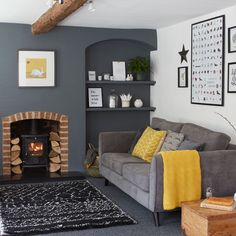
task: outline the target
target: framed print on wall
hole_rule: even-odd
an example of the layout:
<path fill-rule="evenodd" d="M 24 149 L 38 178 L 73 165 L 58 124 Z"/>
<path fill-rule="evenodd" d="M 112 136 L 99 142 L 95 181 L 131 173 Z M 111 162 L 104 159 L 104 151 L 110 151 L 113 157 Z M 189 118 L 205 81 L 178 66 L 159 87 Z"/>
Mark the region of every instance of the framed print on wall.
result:
<path fill-rule="evenodd" d="M 103 107 L 102 92 L 102 88 L 88 88 L 88 104 L 89 108 L 96 108 Z"/>
<path fill-rule="evenodd" d="M 229 28 L 228 29 L 228 52 L 231 53 L 236 52 L 236 26 Z"/>
<path fill-rule="evenodd" d="M 193 24 L 191 32 L 192 34 L 192 57 L 191 80 L 191 104 L 196 104 L 222 106 L 224 105 L 224 59 L 225 47 L 224 43 L 225 37 L 225 15 L 220 16 L 203 21 Z"/>
<path fill-rule="evenodd" d="M 188 87 L 188 67 L 178 67 L 178 87 L 180 88 L 184 88 Z"/>
<path fill-rule="evenodd" d="M 232 63 L 229 63 L 228 66 L 228 93 L 236 93 L 236 62 Z"/>
<path fill-rule="evenodd" d="M 33 51 L 19 50 L 18 53 L 18 79 L 19 87 L 54 87 L 55 85 L 55 52 L 53 51 Z"/>

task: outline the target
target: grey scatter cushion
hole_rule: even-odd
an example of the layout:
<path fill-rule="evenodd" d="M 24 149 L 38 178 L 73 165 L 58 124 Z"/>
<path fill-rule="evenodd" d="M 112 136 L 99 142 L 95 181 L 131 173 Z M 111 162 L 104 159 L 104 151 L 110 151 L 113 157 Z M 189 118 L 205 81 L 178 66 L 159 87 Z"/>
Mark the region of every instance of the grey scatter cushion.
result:
<path fill-rule="evenodd" d="M 168 130 L 168 132 L 164 142 L 162 146 L 161 151 L 166 151 L 177 150 L 181 143 L 183 142 L 184 138 L 184 134 L 180 133 L 178 133 Z"/>
<path fill-rule="evenodd" d="M 199 143 L 186 139 L 180 144 L 180 145 L 178 149 L 179 150 L 192 150 L 203 151 L 204 147 L 204 143 Z"/>

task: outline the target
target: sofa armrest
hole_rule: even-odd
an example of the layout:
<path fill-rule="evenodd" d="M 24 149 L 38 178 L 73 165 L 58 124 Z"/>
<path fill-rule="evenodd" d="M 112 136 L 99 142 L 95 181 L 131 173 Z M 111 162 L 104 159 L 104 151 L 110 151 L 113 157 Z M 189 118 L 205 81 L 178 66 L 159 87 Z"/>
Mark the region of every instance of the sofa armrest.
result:
<path fill-rule="evenodd" d="M 205 197 L 206 187 L 213 187 L 213 195 L 218 196 L 222 196 L 233 195 L 236 191 L 236 150 L 223 150 L 219 151 L 210 151 L 200 152 L 201 160 L 202 185 L 202 196 Z"/>
<path fill-rule="evenodd" d="M 160 212 L 163 211 L 163 169 L 164 171 L 163 164 L 163 160 L 161 155 L 159 154 L 155 156 L 152 159 L 150 170 L 150 192 L 149 205 L 149 209 L 152 211 L 156 211 Z"/>
<path fill-rule="evenodd" d="M 113 152 L 122 153 L 126 153 L 128 152 L 135 137 L 137 132 L 135 131 L 124 131 L 122 132 L 103 132 L 99 134 L 99 156 L 101 157 L 103 153 Z"/>

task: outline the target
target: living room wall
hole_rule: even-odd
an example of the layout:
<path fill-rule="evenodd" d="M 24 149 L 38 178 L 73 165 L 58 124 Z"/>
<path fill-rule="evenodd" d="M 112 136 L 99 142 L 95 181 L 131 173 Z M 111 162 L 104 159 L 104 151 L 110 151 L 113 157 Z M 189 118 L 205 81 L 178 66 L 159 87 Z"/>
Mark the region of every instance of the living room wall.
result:
<path fill-rule="evenodd" d="M 85 80 L 87 72 L 85 70 L 85 51 L 88 46 L 101 41 L 113 39 L 135 40 L 148 45 L 148 47 L 154 50 L 157 48 L 157 39 L 156 30 L 147 30 L 143 29 L 137 30 L 105 29 L 76 27 L 58 27 L 51 32 L 43 35 L 33 36 L 29 25 L 0 23 L 0 114 L 1 118 L 21 111 L 50 111 L 68 115 L 69 117 L 69 171 L 75 171 L 82 170 L 82 164 L 84 159 L 85 149 L 85 129 L 86 125 L 85 114 L 86 99 L 85 90 Z M 55 50 L 56 54 L 56 86 L 52 88 L 18 88 L 18 66 L 17 51 L 20 49 L 33 50 Z M 0 132 L 0 141 L 2 133 L 2 126 Z M 2 170 L 0 163 L 0 174 Z M 0 146 L 3 146 L 1 141 Z"/>
<path fill-rule="evenodd" d="M 211 129 L 226 133 L 232 137 L 232 143 L 236 143 L 236 133 L 224 119 L 215 113 L 215 111 L 225 116 L 236 126 L 236 93 L 227 93 L 227 69 L 228 62 L 236 62 L 236 53 L 228 54 L 228 39 L 227 30 L 229 27 L 236 26 L 236 6 L 235 6 L 197 18 L 169 27 L 160 29 L 157 31 L 158 35 L 158 51 L 152 52 L 152 63 L 155 64 L 155 78 L 157 81 L 157 85 L 151 89 L 151 105 L 157 107 L 156 112 L 151 114 L 154 116 L 159 116 L 173 121 L 182 122 L 193 122 L 208 128 Z M 221 107 L 205 105 L 196 105 L 190 103 L 191 82 L 191 51 L 187 55 L 188 63 L 184 62 L 181 64 L 179 52 L 184 44 L 186 50 L 191 50 L 191 28 L 191 24 L 217 16 L 224 14 L 226 18 L 225 37 L 225 105 Z M 177 68 L 181 66 L 188 66 L 189 70 L 189 88 L 178 88 Z"/>

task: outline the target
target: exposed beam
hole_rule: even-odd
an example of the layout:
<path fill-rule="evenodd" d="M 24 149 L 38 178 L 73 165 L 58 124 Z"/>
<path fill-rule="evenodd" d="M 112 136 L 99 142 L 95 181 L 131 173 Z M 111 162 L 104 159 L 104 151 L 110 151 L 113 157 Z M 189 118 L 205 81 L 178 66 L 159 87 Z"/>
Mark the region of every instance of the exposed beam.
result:
<path fill-rule="evenodd" d="M 33 34 L 37 34 L 46 33 L 53 29 L 56 25 L 78 9 L 82 6 L 88 1 L 86 0 L 64 0 L 64 3 L 62 4 L 57 3 L 53 5 L 54 6 L 47 11 L 34 23 L 32 25 L 31 29 Z"/>

